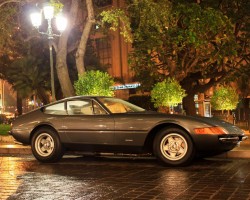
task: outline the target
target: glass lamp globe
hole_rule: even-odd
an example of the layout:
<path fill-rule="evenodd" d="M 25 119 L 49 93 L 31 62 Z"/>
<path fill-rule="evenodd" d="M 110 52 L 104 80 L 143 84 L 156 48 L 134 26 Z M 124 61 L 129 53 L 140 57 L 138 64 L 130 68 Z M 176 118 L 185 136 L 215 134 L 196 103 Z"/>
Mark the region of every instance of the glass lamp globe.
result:
<path fill-rule="evenodd" d="M 45 19 L 50 20 L 54 17 L 54 7 L 48 4 L 45 4 L 43 8 L 44 16 Z"/>
<path fill-rule="evenodd" d="M 31 21 L 33 26 L 37 28 L 41 25 L 42 17 L 40 12 L 37 12 L 30 14 Z"/>
<path fill-rule="evenodd" d="M 60 12 L 56 17 L 56 23 L 57 29 L 61 32 L 65 30 L 67 25 L 67 20 Z"/>

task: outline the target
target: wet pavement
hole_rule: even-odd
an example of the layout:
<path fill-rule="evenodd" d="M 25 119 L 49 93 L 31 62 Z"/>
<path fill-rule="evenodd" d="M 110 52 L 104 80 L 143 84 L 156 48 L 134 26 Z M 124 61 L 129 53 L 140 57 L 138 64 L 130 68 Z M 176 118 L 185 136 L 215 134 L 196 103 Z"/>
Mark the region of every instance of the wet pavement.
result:
<path fill-rule="evenodd" d="M 157 199 L 161 200 L 174 199 L 179 200 L 189 199 L 205 200 L 203 199 L 231 200 L 238 199 L 242 200 L 246 199 L 250 199 L 250 159 L 235 159 L 215 158 L 196 160 L 191 166 L 177 168 L 173 167 L 163 167 L 153 158 L 123 157 L 113 157 L 65 156 L 60 162 L 52 164 L 41 164 L 31 155 L 12 157 L 3 154 L 0 158 L 0 199 L 16 199 L 20 200 L 24 199 L 31 200 L 35 199 L 39 200 L 46 199 L 65 199 L 69 200 L 74 199 L 83 200 L 110 199 L 134 199 L 139 200 Z"/>

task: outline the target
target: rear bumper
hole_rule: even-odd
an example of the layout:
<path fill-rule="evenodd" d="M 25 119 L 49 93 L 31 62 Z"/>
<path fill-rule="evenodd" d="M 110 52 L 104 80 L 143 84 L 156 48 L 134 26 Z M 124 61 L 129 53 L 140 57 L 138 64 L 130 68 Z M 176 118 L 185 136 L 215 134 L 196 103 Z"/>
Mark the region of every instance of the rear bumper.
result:
<path fill-rule="evenodd" d="M 25 144 L 30 144 L 30 140 L 29 139 L 28 134 L 16 132 L 14 132 L 11 130 L 10 132 L 9 130 L 9 135 L 10 135 L 18 142 Z"/>

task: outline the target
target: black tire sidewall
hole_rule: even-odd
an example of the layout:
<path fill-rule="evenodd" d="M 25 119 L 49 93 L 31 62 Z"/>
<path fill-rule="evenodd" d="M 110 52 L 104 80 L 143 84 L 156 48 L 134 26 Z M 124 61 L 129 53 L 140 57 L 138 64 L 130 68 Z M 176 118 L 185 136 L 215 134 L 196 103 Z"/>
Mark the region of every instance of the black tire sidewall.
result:
<path fill-rule="evenodd" d="M 172 166 L 183 166 L 187 165 L 193 160 L 195 152 L 194 146 L 192 141 L 189 135 L 184 131 L 178 128 L 165 128 L 163 129 L 157 133 L 155 138 L 154 140 L 153 147 L 154 153 L 159 160 L 164 164 Z M 179 160 L 175 160 L 175 161 L 167 159 L 162 153 L 160 147 L 161 142 L 164 137 L 173 133 L 178 134 L 183 137 L 186 141 L 188 146 L 188 149 L 185 156 Z"/>
<path fill-rule="evenodd" d="M 56 132 L 53 130 L 49 128 L 41 128 L 37 130 L 33 136 L 31 142 L 31 148 L 32 152 L 36 159 L 42 162 L 55 162 L 61 159 L 63 155 L 63 148 L 58 136 Z M 38 153 L 37 152 L 35 147 L 35 143 L 38 137 L 41 133 L 46 133 L 50 135 L 53 138 L 54 142 L 54 148 L 52 152 L 49 156 L 42 156 Z"/>

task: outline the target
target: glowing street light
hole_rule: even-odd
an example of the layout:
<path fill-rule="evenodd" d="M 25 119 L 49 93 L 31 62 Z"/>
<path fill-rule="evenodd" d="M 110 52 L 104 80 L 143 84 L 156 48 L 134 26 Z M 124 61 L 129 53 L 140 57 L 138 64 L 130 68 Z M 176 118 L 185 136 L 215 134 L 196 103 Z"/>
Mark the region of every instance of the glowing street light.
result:
<path fill-rule="evenodd" d="M 56 34 L 53 33 L 52 26 L 52 21 L 54 17 L 54 7 L 49 4 L 44 4 L 44 5 L 43 9 L 39 12 L 35 12 L 30 15 L 31 20 L 32 24 L 38 31 L 40 33 L 48 36 L 49 43 L 50 59 L 51 80 L 51 85 L 52 101 L 55 101 L 55 93 L 54 74 L 53 60 L 52 47 L 52 40 L 53 40 L 55 36 L 60 36 L 61 34 L 60 35 Z M 62 13 L 60 13 L 55 17 L 56 23 L 56 25 L 59 32 L 62 33 L 65 29 L 67 25 L 67 19 L 64 17 L 63 17 Z M 40 32 L 39 29 L 42 23 L 42 14 L 43 12 L 44 19 L 47 20 L 48 24 L 48 27 L 46 32 Z"/>

